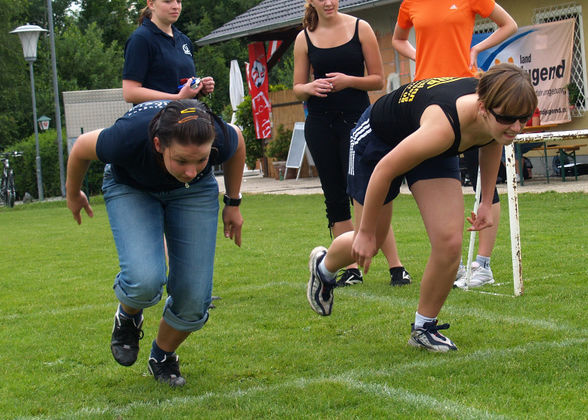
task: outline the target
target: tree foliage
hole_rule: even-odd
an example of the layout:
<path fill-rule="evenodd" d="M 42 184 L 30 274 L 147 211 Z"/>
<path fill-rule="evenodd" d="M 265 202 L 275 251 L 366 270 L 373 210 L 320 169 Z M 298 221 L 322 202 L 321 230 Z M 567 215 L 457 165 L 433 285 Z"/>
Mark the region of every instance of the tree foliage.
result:
<path fill-rule="evenodd" d="M 52 0 L 60 102 L 64 91 L 115 88 L 121 87 L 124 45 L 128 37 L 137 26 L 138 12 L 146 5 L 145 0 Z M 10 32 L 17 27 L 29 23 L 48 29 L 47 0 L 0 0 L 0 82 L 3 100 L 0 104 L 0 151 L 31 136 L 33 132 L 32 104 L 29 65 L 25 62 L 18 37 Z M 241 67 L 241 73 L 245 75 L 244 63 L 248 60 L 247 39 L 242 38 L 202 47 L 196 46 L 196 41 L 257 4 L 260 0 L 183 0 L 182 14 L 175 25 L 192 40 L 195 46 L 194 60 L 198 76 L 213 76 L 216 82 L 215 91 L 210 97 L 204 99 L 214 111 L 220 114 L 230 104 L 229 93 L 229 80 L 230 60 L 237 59 Z M 55 122 L 54 107 L 54 98 L 49 36 L 45 34 L 39 38 L 37 62 L 33 63 L 37 116 L 48 115 Z M 293 62 L 291 48 L 270 73 L 270 84 L 282 84 L 290 87 Z M 255 145 L 260 149 L 252 152 L 252 156 L 259 155 L 262 144 Z M 65 120 L 61 106 L 62 120 Z"/>

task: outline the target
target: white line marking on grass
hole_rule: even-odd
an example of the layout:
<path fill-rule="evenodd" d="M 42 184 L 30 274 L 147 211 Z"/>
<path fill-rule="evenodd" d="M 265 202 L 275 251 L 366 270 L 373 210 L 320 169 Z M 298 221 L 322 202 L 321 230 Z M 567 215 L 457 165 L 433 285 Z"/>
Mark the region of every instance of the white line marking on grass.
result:
<path fill-rule="evenodd" d="M 387 397 L 397 401 L 402 401 L 416 407 L 428 409 L 433 412 L 437 412 L 445 417 L 465 419 L 505 419 L 510 418 L 505 416 L 491 413 L 485 410 L 480 410 L 472 407 L 457 403 L 448 399 L 439 399 L 428 396 L 430 395 L 414 393 L 401 388 L 396 388 L 390 387 L 384 384 L 367 383 L 343 376 L 338 376 L 333 381 L 363 392 L 381 397 Z"/>
<path fill-rule="evenodd" d="M 116 309 L 115 302 L 111 303 L 96 305 L 86 305 L 71 307 L 63 307 L 61 306 L 55 309 L 26 313 L 14 313 L 0 316 L 0 322 L 5 321 L 11 321 L 23 319 L 36 318 L 43 318 L 49 316 L 56 316 L 60 317 L 72 313 L 79 312 L 92 311 L 101 309 L 114 308 L 113 311 Z"/>
<path fill-rule="evenodd" d="M 375 394 L 387 396 L 394 400 L 399 400 L 417 406 L 426 405 L 427 409 L 432 409 L 452 418 L 509 418 L 502 415 L 489 413 L 448 399 L 438 400 L 424 394 L 418 394 L 402 389 L 389 387 L 384 384 L 366 383 L 365 378 L 370 377 L 393 376 L 403 372 L 421 368 L 426 369 L 448 363 L 448 357 L 431 357 L 427 359 L 403 364 L 384 369 L 372 369 L 358 368 L 336 375 L 311 378 L 298 378 L 279 384 L 274 384 L 266 386 L 255 386 L 245 389 L 240 388 L 227 392 L 207 392 L 203 394 L 194 396 L 183 396 L 157 401 L 136 401 L 120 407 L 107 406 L 103 407 L 87 407 L 74 411 L 67 411 L 50 415 L 30 417 L 18 417 L 22 419 L 71 418 L 86 418 L 92 415 L 106 415 L 113 416 L 132 415 L 134 409 L 144 408 L 157 409 L 163 413 L 168 409 L 178 410 L 181 405 L 192 406 L 197 403 L 212 399 L 228 400 L 234 403 L 236 399 L 261 393 L 268 394 L 280 389 L 296 388 L 303 389 L 310 385 L 327 382 L 343 383 L 347 386 Z M 451 363 L 456 364 L 470 363 L 490 358 L 497 358 L 530 351 L 544 351 L 548 348 L 563 348 L 578 345 L 584 345 L 588 342 L 588 338 L 563 340 L 558 342 L 532 342 L 514 347 L 502 349 L 485 349 L 451 358 Z"/>
<path fill-rule="evenodd" d="M 465 317 L 472 317 L 478 319 L 484 319 L 494 323 L 505 323 L 529 325 L 535 328 L 541 328 L 557 332 L 567 332 L 576 335 L 579 333 L 588 334 L 588 329 L 578 329 L 578 327 L 564 324 L 558 321 L 548 321 L 541 319 L 535 319 L 518 316 L 512 316 L 506 315 L 502 312 L 493 312 L 483 311 L 478 308 L 464 305 L 459 306 L 453 303 L 444 305 L 441 316 L 443 319 L 443 313 L 456 314 Z M 371 293 L 361 292 L 354 290 L 346 290 L 346 293 L 355 297 L 369 301 L 375 301 L 381 303 L 388 303 L 391 305 L 409 305 L 413 304 L 416 308 L 417 301 L 413 298 L 402 298 L 391 296 L 376 295 Z"/>

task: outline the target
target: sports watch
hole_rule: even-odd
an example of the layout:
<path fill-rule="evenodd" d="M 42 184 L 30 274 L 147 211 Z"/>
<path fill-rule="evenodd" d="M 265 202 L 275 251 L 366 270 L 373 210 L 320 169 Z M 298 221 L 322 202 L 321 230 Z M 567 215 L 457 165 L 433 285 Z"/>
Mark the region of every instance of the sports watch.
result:
<path fill-rule="evenodd" d="M 240 192 L 238 198 L 232 198 L 225 194 L 223 198 L 223 203 L 228 206 L 239 206 L 241 202 L 242 198 L 242 194 Z"/>

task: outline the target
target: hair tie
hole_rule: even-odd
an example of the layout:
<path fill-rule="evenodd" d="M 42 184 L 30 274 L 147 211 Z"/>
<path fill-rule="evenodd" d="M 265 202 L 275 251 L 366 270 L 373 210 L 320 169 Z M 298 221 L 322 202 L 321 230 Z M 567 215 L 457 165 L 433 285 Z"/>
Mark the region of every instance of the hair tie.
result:
<path fill-rule="evenodd" d="M 178 121 L 178 124 L 182 124 L 189 121 L 198 119 L 199 118 L 198 115 L 190 115 L 192 116 L 187 116 L 183 118 Z M 180 112 L 183 113 L 183 111 Z"/>

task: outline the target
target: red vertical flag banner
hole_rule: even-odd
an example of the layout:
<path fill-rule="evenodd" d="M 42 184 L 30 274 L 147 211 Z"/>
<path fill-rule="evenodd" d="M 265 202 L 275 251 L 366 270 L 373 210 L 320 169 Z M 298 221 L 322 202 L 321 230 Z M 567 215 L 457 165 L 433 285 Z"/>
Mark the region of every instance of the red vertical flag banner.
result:
<path fill-rule="evenodd" d="M 269 100 L 268 87 L 268 70 L 267 66 L 265 48 L 263 42 L 255 42 L 248 45 L 249 55 L 249 65 L 247 71 L 248 82 L 252 101 L 252 107 L 256 136 L 259 139 L 266 139 L 271 137 L 271 123 L 270 119 L 271 105 Z"/>

